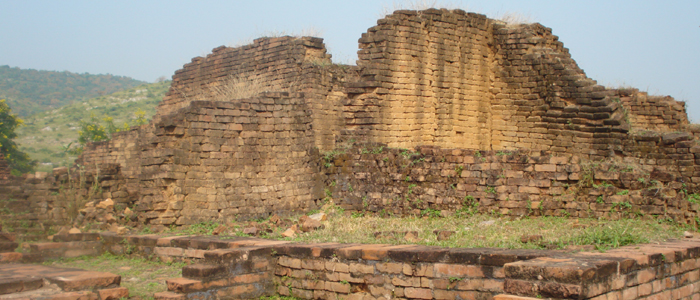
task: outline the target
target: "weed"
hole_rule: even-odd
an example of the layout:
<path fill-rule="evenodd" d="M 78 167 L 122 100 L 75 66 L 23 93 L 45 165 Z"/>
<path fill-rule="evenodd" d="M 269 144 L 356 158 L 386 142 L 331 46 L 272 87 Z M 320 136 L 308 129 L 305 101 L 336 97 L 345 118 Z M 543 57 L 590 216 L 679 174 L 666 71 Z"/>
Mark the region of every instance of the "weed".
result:
<path fill-rule="evenodd" d="M 496 156 L 505 156 L 513 154 L 511 153 L 502 151 L 498 151 L 496 154 Z"/>
<path fill-rule="evenodd" d="M 603 196 L 601 195 L 596 198 L 596 203 L 602 204 L 605 203 L 604 200 Z"/>
<path fill-rule="evenodd" d="M 461 177 L 462 172 L 464 168 L 464 167 L 460 165 L 455 167 L 455 172 L 457 175 L 457 177 Z"/>
<path fill-rule="evenodd" d="M 410 194 L 408 195 L 412 194 L 413 190 L 413 188 L 414 188 L 418 185 L 414 184 L 410 184 L 408 187 L 407 194 Z"/>
<path fill-rule="evenodd" d="M 486 188 L 485 192 L 489 194 L 496 194 L 496 192 L 495 187 L 492 187 L 490 186 Z"/>
<path fill-rule="evenodd" d="M 379 154 L 383 152 L 384 148 L 384 146 L 380 146 L 380 147 L 375 148 L 370 152 L 373 154 Z"/>
<path fill-rule="evenodd" d="M 629 190 L 624 190 L 617 192 L 617 195 L 627 195 L 629 194 Z"/>
<path fill-rule="evenodd" d="M 688 196 L 687 201 L 693 204 L 700 204 L 700 194 L 696 193 L 694 193 L 689 195 Z"/>
<path fill-rule="evenodd" d="M 426 216 L 430 218 L 438 218 L 441 216 L 441 212 L 440 211 L 435 209 L 428 208 L 421 211 L 421 216 L 425 217 Z"/>

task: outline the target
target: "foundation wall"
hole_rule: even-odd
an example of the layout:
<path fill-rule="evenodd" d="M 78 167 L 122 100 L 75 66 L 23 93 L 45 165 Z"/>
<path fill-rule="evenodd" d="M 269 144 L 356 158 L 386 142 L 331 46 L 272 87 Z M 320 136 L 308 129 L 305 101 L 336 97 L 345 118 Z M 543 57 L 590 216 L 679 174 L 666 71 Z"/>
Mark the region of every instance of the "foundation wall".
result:
<path fill-rule="evenodd" d="M 0 258 L 39 259 L 43 257 L 73 257 L 79 255 L 99 255 L 104 252 L 190 262 L 183 270 L 183 277 L 166 280 L 169 291 L 156 293 L 154 297 L 173 299 L 225 298 L 229 297 L 247 299 L 263 296 L 282 295 L 306 299 L 360 298 L 365 299 L 482 299 L 513 300 L 549 298 L 556 299 L 693 299 L 700 291 L 700 241 L 693 239 L 656 244 L 633 245 L 601 252 L 569 252 L 542 250 L 515 250 L 484 248 L 446 248 L 412 245 L 305 244 L 240 237 L 234 238 L 198 237 L 119 236 L 111 234 L 56 235 L 53 243 L 30 244 L 31 254 L 4 255 Z"/>

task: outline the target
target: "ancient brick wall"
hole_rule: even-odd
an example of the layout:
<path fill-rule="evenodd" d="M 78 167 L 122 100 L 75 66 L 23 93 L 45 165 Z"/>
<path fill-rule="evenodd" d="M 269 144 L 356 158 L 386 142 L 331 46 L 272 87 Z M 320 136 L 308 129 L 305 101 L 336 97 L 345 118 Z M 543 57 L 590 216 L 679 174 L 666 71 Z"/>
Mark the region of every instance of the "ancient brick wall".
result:
<path fill-rule="evenodd" d="M 631 130 L 644 131 L 654 131 L 669 132 L 683 130 L 684 126 L 689 124 L 687 116 L 685 112 L 685 103 L 675 100 L 669 96 L 652 96 L 633 88 L 614 90 L 613 100 L 620 100 L 627 111 L 626 116 L 631 127 Z"/>
<path fill-rule="evenodd" d="M 313 147 L 312 119 L 306 105 L 300 94 L 274 93 L 265 93 L 255 98 L 232 101 L 196 101 L 155 123 L 155 135 L 141 155 L 141 191 L 137 209 L 142 212 L 142 222 L 158 225 L 191 224 L 208 220 L 224 220 L 230 218 L 249 219 L 265 217 L 272 213 L 284 215 L 310 210 L 316 206 L 315 201 L 321 197 L 322 189 L 316 187 L 319 181 L 317 152 Z"/>
<path fill-rule="evenodd" d="M 479 15 L 456 10 L 451 11 L 430 9 L 423 11 L 397 11 L 381 20 L 361 37 L 358 65 L 362 68 L 360 81 L 348 86 L 349 102 L 343 108 L 346 113 L 346 133 L 353 138 L 383 143 L 391 147 L 412 148 L 421 145 L 432 145 L 447 148 L 490 150 L 527 149 L 579 154 L 592 159 L 606 158 L 619 151 L 629 129 L 657 124 L 646 128 L 656 130 L 676 129 L 686 123 L 683 106 L 671 98 L 649 100 L 642 95 L 621 101 L 616 91 L 607 89 L 586 76 L 551 30 L 539 24 L 508 25 Z"/>
<path fill-rule="evenodd" d="M 332 65 L 321 39 L 306 37 L 261 38 L 241 48 L 218 47 L 205 57 L 197 57 L 174 74 L 172 85 L 150 125 L 115 135 L 112 141 L 88 145 L 78 162 L 87 174 L 99 175 L 101 166 L 117 172 L 99 181 L 100 195 L 130 206 L 136 204 L 144 222 L 158 225 L 181 224 L 232 217 L 255 218 L 270 214 L 311 209 L 320 196 L 318 187 L 336 180 L 344 183 L 333 192 L 350 208 L 362 209 L 365 196 L 372 210 L 392 209 L 402 214 L 428 209 L 461 210 L 466 196 L 474 197 L 482 210 L 518 216 L 537 208 L 541 215 L 607 216 L 622 203 L 638 204 L 644 212 L 659 215 L 660 206 L 678 220 L 690 221 L 695 209 L 679 199 L 694 191 L 700 175 L 695 173 L 695 146 L 691 134 L 667 135 L 668 131 L 688 130 L 683 103 L 627 90 L 608 90 L 587 77 L 550 29 L 538 24 L 511 25 L 459 10 L 428 10 L 422 11 L 398 11 L 380 20 L 359 39 L 358 67 Z M 605 158 L 638 166 L 639 174 L 596 178 L 596 184 L 609 180 L 616 190 L 606 192 L 573 191 L 582 162 L 597 162 Z M 342 144 L 354 141 L 372 142 L 411 150 L 391 150 L 392 156 L 355 149 L 334 162 L 317 160 L 315 148 L 330 155 L 342 152 Z M 657 181 L 676 193 L 654 194 L 653 204 L 641 203 L 636 194 L 647 196 L 628 176 L 650 177 L 653 172 L 662 178 Z M 414 184 L 422 204 L 397 204 Z M 425 162 L 408 159 L 416 149 Z M 608 197 L 624 190 L 629 190 L 629 197 Z M 319 164 L 335 165 L 329 170 L 318 172 Z M 369 168 L 378 170 L 361 179 Z M 460 166 L 461 175 L 453 175 Z"/>
<path fill-rule="evenodd" d="M 348 89 L 351 99 L 343 109 L 346 113 L 346 128 L 357 136 L 397 147 L 411 148 L 420 145 L 437 145 L 447 147 L 490 148 L 491 110 L 493 95 L 489 92 L 493 70 L 493 49 L 488 45 L 493 42 L 492 23 L 485 16 L 461 12 L 449 13 L 432 9 L 425 11 L 398 11 L 378 21 L 378 25 L 369 29 L 361 38 L 358 64 L 362 69 L 362 80 Z"/>
<path fill-rule="evenodd" d="M 323 166 L 327 176 L 325 184 L 336 203 L 349 210 L 377 212 L 386 215 L 420 215 L 432 210 L 442 211 L 442 215 L 484 213 L 513 216 L 567 216 L 583 218 L 598 218 L 617 219 L 641 214 L 669 218 L 682 223 L 697 224 L 698 203 L 690 200 L 690 194 L 697 192 L 698 177 L 692 165 L 700 150 L 687 134 L 670 134 L 663 136 L 637 137 L 636 142 L 625 145 L 629 152 L 640 156 L 598 161 L 582 160 L 581 156 L 563 155 L 549 151 L 487 151 L 418 147 L 415 151 L 385 147 L 379 144 L 357 145 L 333 156 L 327 155 Z"/>

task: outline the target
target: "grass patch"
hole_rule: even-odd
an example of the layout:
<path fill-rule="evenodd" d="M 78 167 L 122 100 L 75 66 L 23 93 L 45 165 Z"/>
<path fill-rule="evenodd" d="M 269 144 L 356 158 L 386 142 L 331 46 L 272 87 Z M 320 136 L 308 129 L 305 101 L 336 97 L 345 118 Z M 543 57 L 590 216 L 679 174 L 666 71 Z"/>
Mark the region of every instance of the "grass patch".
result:
<path fill-rule="evenodd" d="M 67 259 L 63 259 L 46 262 L 43 264 L 58 267 L 75 268 L 94 271 L 108 272 L 122 276 L 121 286 L 129 288 L 131 298 L 135 296 L 144 299 L 148 298 L 152 299 L 154 293 L 168 290 L 165 284 L 166 279 L 181 277 L 181 270 L 185 263 L 169 263 L 155 262 L 140 258 L 130 258 L 123 256 L 117 256 L 107 253 L 97 257 L 82 257 Z"/>
<path fill-rule="evenodd" d="M 526 218 L 513 220 L 478 214 L 468 217 L 456 217 L 434 218 L 425 217 L 383 218 L 365 215 L 343 216 L 336 215 L 324 223 L 326 229 L 301 234 L 292 240 L 302 242 L 323 242 L 385 244 L 417 244 L 467 248 L 480 247 L 491 247 L 519 249 L 564 248 L 569 245 L 592 245 L 601 250 L 632 244 L 662 241 L 675 238 L 681 238 L 684 228 L 674 225 L 651 220 L 631 219 L 616 220 L 576 219 L 557 217 Z M 374 232 L 387 232 L 418 231 L 419 242 L 407 241 L 400 237 L 396 238 L 381 236 L 375 239 Z M 434 230 L 449 230 L 456 232 L 449 240 L 438 241 Z M 542 235 L 542 241 L 535 243 L 522 243 L 520 238 L 525 235 Z"/>

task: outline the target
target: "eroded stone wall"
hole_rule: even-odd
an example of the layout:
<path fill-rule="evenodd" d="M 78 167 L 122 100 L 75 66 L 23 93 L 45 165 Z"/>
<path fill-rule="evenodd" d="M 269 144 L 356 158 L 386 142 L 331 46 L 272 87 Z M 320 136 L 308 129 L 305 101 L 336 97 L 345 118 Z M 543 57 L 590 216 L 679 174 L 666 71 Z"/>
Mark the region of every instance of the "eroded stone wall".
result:
<path fill-rule="evenodd" d="M 159 225 L 181 225 L 213 220 L 262 218 L 272 213 L 287 215 L 312 209 L 322 194 L 319 183 L 317 152 L 313 147 L 312 119 L 309 110 L 300 94 L 277 93 L 263 93 L 259 97 L 228 102 L 218 101 L 196 101 L 155 123 L 155 135 L 141 155 L 141 191 L 137 209 L 142 213 L 142 222 Z"/>
<path fill-rule="evenodd" d="M 369 211 L 386 215 L 421 215 L 431 211 L 440 211 L 442 215 L 485 213 L 512 216 L 556 216 L 615 219 L 641 215 L 669 218 L 682 223 L 697 224 L 698 204 L 689 200 L 691 193 L 695 193 L 699 178 L 691 165 L 695 156 L 700 156 L 700 149 L 688 134 L 668 134 L 664 136 L 638 136 L 624 147 L 630 153 L 638 153 L 639 157 L 612 158 L 602 161 L 590 161 L 576 155 L 564 155 L 549 151 L 488 151 L 453 149 L 425 146 L 415 150 L 389 148 L 379 144 L 356 145 L 326 159 L 324 169 L 327 176 L 326 187 L 338 205 L 348 210 Z"/>

